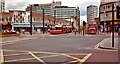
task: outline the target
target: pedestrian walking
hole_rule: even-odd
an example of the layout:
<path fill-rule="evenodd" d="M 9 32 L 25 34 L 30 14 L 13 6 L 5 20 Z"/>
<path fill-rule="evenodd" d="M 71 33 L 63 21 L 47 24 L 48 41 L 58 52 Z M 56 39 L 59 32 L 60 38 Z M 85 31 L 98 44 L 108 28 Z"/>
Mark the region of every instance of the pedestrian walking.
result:
<path fill-rule="evenodd" d="M 75 36 L 76 34 L 77 28 L 76 30 L 75 28 Z"/>

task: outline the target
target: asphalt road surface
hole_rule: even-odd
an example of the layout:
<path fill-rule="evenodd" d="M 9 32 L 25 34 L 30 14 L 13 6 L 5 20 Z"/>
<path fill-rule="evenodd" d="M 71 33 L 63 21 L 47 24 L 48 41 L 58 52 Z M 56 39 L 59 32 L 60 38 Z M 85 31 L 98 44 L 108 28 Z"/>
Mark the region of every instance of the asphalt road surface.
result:
<path fill-rule="evenodd" d="M 96 35 L 80 36 L 71 36 L 70 38 L 69 34 L 60 34 L 56 35 L 49 35 L 45 36 L 42 38 L 40 38 L 32 40 L 17 42 L 13 44 L 4 45 L 2 46 L 3 50 L 3 62 L 28 62 L 29 64 L 33 62 L 37 62 L 41 62 L 41 64 L 49 64 L 69 63 L 67 64 L 71 63 L 78 64 L 76 63 L 87 64 L 108 64 L 112 63 L 113 64 L 117 64 L 118 60 L 118 51 L 114 51 L 110 50 L 109 51 L 105 50 L 99 50 L 94 48 L 95 44 L 96 45 L 104 39 L 109 37 L 111 36 L 103 35 Z M 15 64 L 17 63 L 13 63 L 11 64 Z M 36 64 L 38 63 L 34 63 Z"/>

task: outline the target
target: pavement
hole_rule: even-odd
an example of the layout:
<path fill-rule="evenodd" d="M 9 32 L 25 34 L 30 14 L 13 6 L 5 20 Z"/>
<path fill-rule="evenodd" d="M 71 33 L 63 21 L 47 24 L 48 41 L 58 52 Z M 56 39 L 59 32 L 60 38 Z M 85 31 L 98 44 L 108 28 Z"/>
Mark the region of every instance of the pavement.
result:
<path fill-rule="evenodd" d="M 112 38 L 108 38 L 104 39 L 104 40 L 100 42 L 99 48 L 104 49 L 117 50 L 118 50 L 118 38 L 114 38 L 114 47 L 112 47 Z"/>
<path fill-rule="evenodd" d="M 3 43 L 16 42 L 21 41 L 30 40 L 38 38 L 43 38 L 41 37 L 45 36 L 49 34 L 35 34 L 31 35 L 28 33 L 24 34 L 20 34 L 20 36 L 8 37 L 6 37 L 0 38 L 0 41 L 1 39 L 0 43 L 5 44 Z"/>

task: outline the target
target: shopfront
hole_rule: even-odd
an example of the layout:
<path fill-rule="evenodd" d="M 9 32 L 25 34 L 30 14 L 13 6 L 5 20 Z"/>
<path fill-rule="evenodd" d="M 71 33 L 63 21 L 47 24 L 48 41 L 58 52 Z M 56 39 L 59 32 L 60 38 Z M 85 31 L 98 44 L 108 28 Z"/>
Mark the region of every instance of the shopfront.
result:
<path fill-rule="evenodd" d="M 12 29 L 16 31 L 20 31 L 19 32 L 22 30 L 27 31 L 25 32 L 30 32 L 31 26 L 30 24 L 13 24 L 13 28 Z M 33 31 L 34 32 L 39 32 L 43 31 L 43 25 L 39 24 L 34 24 L 32 25 Z M 47 28 L 46 24 L 44 27 L 45 28 Z"/>

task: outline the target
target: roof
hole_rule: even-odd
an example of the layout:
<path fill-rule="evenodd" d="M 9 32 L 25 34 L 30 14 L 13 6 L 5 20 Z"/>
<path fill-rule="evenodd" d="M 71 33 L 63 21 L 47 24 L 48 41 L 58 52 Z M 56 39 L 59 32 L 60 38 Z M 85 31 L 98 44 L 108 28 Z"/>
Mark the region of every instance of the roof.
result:
<path fill-rule="evenodd" d="M 75 8 L 77 7 L 73 7 L 63 6 L 55 6 L 55 8 Z"/>
<path fill-rule="evenodd" d="M 13 13 L 9 12 L 4 12 L 0 13 L 1 16 L 2 14 L 2 17 L 13 17 Z"/>

